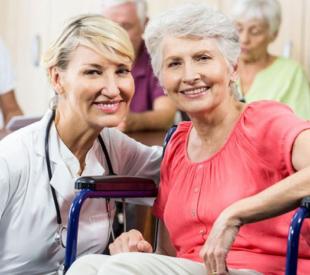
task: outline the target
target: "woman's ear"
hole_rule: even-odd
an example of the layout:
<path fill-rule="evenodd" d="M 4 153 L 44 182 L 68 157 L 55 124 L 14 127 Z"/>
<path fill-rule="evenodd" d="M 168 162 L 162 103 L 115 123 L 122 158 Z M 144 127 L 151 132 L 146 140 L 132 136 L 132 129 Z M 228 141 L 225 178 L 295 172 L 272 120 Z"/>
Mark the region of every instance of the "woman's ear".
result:
<path fill-rule="evenodd" d="M 51 84 L 57 94 L 60 95 L 64 93 L 64 90 L 62 84 L 62 73 L 59 68 L 58 68 L 54 66 L 55 67 L 53 67 L 49 69 L 49 73 Z"/>

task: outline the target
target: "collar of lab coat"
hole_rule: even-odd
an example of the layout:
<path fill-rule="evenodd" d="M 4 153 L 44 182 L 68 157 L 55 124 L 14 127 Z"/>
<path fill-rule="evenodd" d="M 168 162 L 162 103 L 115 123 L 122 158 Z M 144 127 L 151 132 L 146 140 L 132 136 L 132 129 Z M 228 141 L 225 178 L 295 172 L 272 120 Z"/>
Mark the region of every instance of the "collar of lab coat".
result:
<path fill-rule="evenodd" d="M 80 168 L 78 160 L 59 137 L 55 125 L 52 124 L 49 135 L 49 150 L 52 173 L 52 178 L 50 183 L 55 189 L 58 195 L 59 195 L 65 200 L 71 202 L 75 195 L 74 181 L 79 177 L 78 174 Z M 101 163 L 100 159 L 96 153 L 101 149 L 99 142 L 96 140 L 86 156 L 85 163 L 85 167 L 82 176 L 104 175 L 105 170 Z M 45 159 L 45 137 L 47 125 L 52 113 L 49 110 L 44 116 L 40 122 L 41 123 L 40 130 L 35 138 L 34 142 L 37 154 Z M 46 160 L 44 162 L 46 166 Z"/>

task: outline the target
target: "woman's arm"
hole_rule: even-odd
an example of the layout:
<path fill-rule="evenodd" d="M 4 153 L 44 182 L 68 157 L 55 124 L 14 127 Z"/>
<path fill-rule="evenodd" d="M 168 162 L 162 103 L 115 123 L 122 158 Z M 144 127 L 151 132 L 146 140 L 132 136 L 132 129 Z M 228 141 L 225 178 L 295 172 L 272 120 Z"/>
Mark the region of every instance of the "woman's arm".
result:
<path fill-rule="evenodd" d="M 302 198 L 310 195 L 310 130 L 304 130 L 295 140 L 292 152 L 292 162 L 293 166 L 298 172 L 282 180 L 261 192 L 253 196 L 237 201 L 223 211 L 217 219 L 214 224 L 207 240 L 200 253 L 206 264 L 208 270 L 215 270 L 221 274 L 226 274 L 226 267 L 225 262 L 227 254 L 237 234 L 240 227 L 244 224 L 251 223 L 279 215 L 298 207 Z"/>

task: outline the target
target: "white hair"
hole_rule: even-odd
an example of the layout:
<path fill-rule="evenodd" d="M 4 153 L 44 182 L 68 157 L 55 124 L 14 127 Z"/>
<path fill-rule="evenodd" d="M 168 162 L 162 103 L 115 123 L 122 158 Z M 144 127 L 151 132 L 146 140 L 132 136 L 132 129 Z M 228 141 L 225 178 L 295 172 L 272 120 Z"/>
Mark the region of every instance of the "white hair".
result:
<path fill-rule="evenodd" d="M 268 26 L 270 35 L 272 36 L 277 34 L 279 30 L 281 22 L 281 8 L 279 2 L 276 0 L 237 0 L 233 2 L 232 11 L 232 16 L 234 20 L 238 20 L 240 18 L 247 20 L 255 19 L 259 19 L 265 21 Z"/>
<path fill-rule="evenodd" d="M 147 4 L 146 0 L 100 0 L 101 7 L 102 11 L 103 11 L 108 8 L 124 4 L 128 3 L 132 3 L 135 4 L 138 17 L 142 26 L 144 26 L 146 22 L 147 18 Z"/>
<path fill-rule="evenodd" d="M 146 28 L 144 35 L 146 46 L 151 57 L 153 70 L 156 76 L 160 79 L 160 73 L 163 61 L 162 42 L 165 36 L 184 37 L 189 37 L 191 36 L 205 38 L 212 38 L 216 39 L 219 48 L 224 57 L 232 66 L 236 66 L 240 51 L 238 34 L 233 23 L 224 15 L 205 4 L 186 4 L 174 9 L 169 10 L 150 20 Z"/>

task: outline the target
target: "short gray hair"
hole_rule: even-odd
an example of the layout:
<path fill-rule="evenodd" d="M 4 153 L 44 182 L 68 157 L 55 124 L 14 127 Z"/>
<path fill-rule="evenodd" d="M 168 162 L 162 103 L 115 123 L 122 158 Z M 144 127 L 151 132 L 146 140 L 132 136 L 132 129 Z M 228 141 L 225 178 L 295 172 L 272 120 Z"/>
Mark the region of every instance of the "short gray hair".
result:
<path fill-rule="evenodd" d="M 111 7 L 128 3 L 134 3 L 136 7 L 138 17 L 142 27 L 146 23 L 147 17 L 147 2 L 144 0 L 102 0 L 100 1 L 101 5 L 101 8 L 104 12 L 104 9 Z"/>
<path fill-rule="evenodd" d="M 232 66 L 236 65 L 240 52 L 239 40 L 238 35 L 233 23 L 224 15 L 205 4 L 186 4 L 165 12 L 153 19 L 151 19 L 146 28 L 144 35 L 146 46 L 151 57 L 153 69 L 156 76 L 160 79 L 160 72 L 163 60 L 162 51 L 162 41 L 166 36 L 183 37 L 188 37 L 192 36 L 204 38 L 215 38 L 218 44 L 220 50 L 225 58 Z"/>
<path fill-rule="evenodd" d="M 281 22 L 281 8 L 279 2 L 276 0 L 237 0 L 233 2 L 232 12 L 232 16 L 234 20 L 238 20 L 240 18 L 247 20 L 255 19 L 259 19 L 263 20 L 267 23 L 269 30 L 270 35 L 276 35 L 279 30 Z"/>

